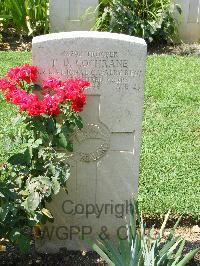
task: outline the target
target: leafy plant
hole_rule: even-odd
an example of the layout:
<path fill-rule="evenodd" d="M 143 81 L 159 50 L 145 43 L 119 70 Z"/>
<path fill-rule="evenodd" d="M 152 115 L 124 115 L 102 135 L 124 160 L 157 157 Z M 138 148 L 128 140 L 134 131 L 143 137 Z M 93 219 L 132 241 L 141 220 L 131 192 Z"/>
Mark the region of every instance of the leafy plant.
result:
<path fill-rule="evenodd" d="M 1 0 L 0 13 L 0 20 L 2 20 L 4 28 L 11 27 L 15 28 L 19 33 L 24 34 L 33 35 L 37 33 L 47 33 L 49 28 L 48 9 L 48 0 L 23 0 L 25 1 L 19 0 Z"/>
<path fill-rule="evenodd" d="M 18 135 L 18 142 L 23 143 L 21 151 L 11 155 L 7 161 L 0 165 L 0 238 L 5 238 L 14 244 L 18 244 L 22 251 L 28 249 L 31 240 L 30 235 L 26 234 L 25 228 L 33 228 L 53 219 L 53 217 L 49 210 L 45 208 L 45 203 L 51 201 L 53 196 L 57 194 L 61 188 L 66 189 L 66 182 L 70 173 L 70 167 L 66 160 L 66 151 L 73 152 L 73 147 L 71 138 L 75 130 L 82 128 L 82 120 L 79 113 L 83 108 L 86 102 L 83 90 L 90 83 L 82 80 L 68 80 L 64 82 L 53 78 L 43 81 L 42 88 L 33 85 L 37 78 L 37 67 L 28 65 L 11 68 L 5 77 L 0 80 L 0 87 L 7 102 L 19 106 L 20 112 L 13 122 L 17 128 L 23 123 L 24 125 Z"/>
<path fill-rule="evenodd" d="M 102 0 L 99 7 L 100 15 L 96 22 L 96 24 L 93 29 L 127 34 L 144 38 L 148 42 L 157 41 L 161 42 L 166 41 L 172 41 L 177 34 L 176 23 L 173 14 L 174 9 L 174 5 L 168 0 L 155 1 L 139 0 Z M 181 12 L 179 5 L 175 5 L 179 12 Z"/>
<path fill-rule="evenodd" d="M 183 252 L 185 244 L 185 240 L 181 239 L 181 237 L 174 237 L 175 230 L 179 224 L 180 218 L 177 222 L 173 228 L 170 232 L 166 238 L 164 232 L 170 212 L 167 214 L 159 232 L 152 228 L 148 234 L 146 226 L 144 223 L 142 218 L 139 214 L 137 203 L 136 201 L 132 201 L 130 212 L 130 223 L 127 227 L 127 239 L 125 240 L 119 239 L 119 244 L 117 249 L 111 241 L 107 239 L 103 240 L 99 238 L 96 243 L 86 240 L 89 244 L 109 265 L 114 266 L 185 266 L 196 254 L 200 249 L 200 247 L 192 251 L 186 255 L 183 255 Z"/>

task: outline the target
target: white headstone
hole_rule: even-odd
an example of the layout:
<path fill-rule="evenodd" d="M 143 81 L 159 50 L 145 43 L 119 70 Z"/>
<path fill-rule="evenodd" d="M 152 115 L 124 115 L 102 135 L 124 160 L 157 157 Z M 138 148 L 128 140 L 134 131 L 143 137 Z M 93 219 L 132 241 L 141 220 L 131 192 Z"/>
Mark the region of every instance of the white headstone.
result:
<path fill-rule="evenodd" d="M 93 237 L 105 229 L 111 238 L 116 238 L 117 234 L 122 234 L 125 218 L 128 214 L 128 202 L 133 194 L 137 196 L 138 185 L 140 146 L 144 91 L 144 80 L 146 57 L 146 45 L 144 40 L 126 35 L 100 32 L 73 32 L 40 36 L 33 39 L 33 64 L 39 67 L 39 77 L 38 84 L 43 79 L 51 76 L 58 77 L 64 80 L 68 78 L 83 78 L 90 81 L 92 85 L 87 90 L 87 105 L 82 114 L 85 125 L 81 131 L 77 132 L 74 138 L 74 152 L 68 160 L 72 167 L 72 174 L 67 184 L 68 194 L 63 191 L 53 200 L 49 207 L 55 218 L 54 224 L 48 224 L 49 236 L 46 231 L 44 238 L 37 246 L 40 251 L 56 252 L 61 247 L 66 247 L 70 249 L 82 249 L 74 234 L 76 230 Z"/>
<path fill-rule="evenodd" d="M 181 8 L 182 11 L 180 15 L 176 10 L 175 15 L 175 17 L 178 23 L 177 26 L 178 26 L 178 30 L 179 36 L 182 41 L 186 43 L 190 43 L 199 42 L 200 40 L 200 1 L 198 0 L 173 0 L 175 4 L 178 4 Z"/>
<path fill-rule="evenodd" d="M 98 5 L 98 0 L 50 0 L 50 15 L 49 13 L 50 21 L 50 31 L 52 32 L 71 31 L 78 30 L 76 31 L 83 30 L 89 30 L 94 26 L 96 18 L 96 15 L 95 10 Z M 87 10 L 89 9 L 90 14 L 87 15 Z"/>

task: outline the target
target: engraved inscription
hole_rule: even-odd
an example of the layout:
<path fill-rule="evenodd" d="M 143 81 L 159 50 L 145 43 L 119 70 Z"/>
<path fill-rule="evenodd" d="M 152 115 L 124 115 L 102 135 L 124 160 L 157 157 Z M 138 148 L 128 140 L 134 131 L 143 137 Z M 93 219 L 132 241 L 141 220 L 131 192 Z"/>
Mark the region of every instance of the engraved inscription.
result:
<path fill-rule="evenodd" d="M 61 53 L 62 59 L 61 61 L 55 58 L 51 58 L 50 65 L 49 69 L 44 70 L 39 73 L 44 74 L 49 76 L 54 75 L 60 76 L 66 78 L 84 78 L 90 81 L 95 91 L 100 89 L 101 85 L 104 83 L 112 85 L 113 89 L 117 92 L 125 92 L 128 90 L 138 90 L 142 89 L 138 86 L 138 82 L 132 83 L 131 88 L 129 88 L 129 82 L 130 78 L 137 80 L 143 78 L 143 73 L 141 69 L 136 67 L 136 65 L 134 70 L 130 66 L 130 58 L 122 58 L 117 51 L 76 51 L 66 50 Z"/>
<path fill-rule="evenodd" d="M 81 130 L 77 130 L 73 137 L 73 142 L 76 150 L 73 154 L 74 159 L 77 161 L 77 160 L 81 161 L 86 162 L 96 161 L 103 157 L 109 149 L 110 147 L 110 132 L 108 128 L 102 123 L 98 123 L 100 124 L 86 124 Z"/>

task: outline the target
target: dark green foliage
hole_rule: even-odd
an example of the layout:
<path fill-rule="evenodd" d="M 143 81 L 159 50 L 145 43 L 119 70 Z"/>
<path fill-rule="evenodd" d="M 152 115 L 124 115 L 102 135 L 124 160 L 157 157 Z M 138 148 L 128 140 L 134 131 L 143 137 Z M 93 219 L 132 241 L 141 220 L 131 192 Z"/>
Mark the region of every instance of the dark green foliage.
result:
<path fill-rule="evenodd" d="M 72 135 L 76 129 L 82 129 L 82 121 L 78 113 L 73 112 L 70 106 L 66 104 L 63 109 L 63 113 L 58 116 L 54 116 L 44 115 L 33 117 L 28 116 L 24 113 L 19 114 L 14 107 L 5 102 L 3 95 L 1 94 L 0 122 L 2 122 L 0 130 L 0 150 L 2 150 L 0 164 L 0 238 L 4 238 L 17 245 L 24 251 L 29 248 L 31 237 L 25 231 L 26 228 L 32 229 L 43 224 L 48 220 L 52 221 L 53 217 L 49 210 L 45 209 L 45 203 L 50 202 L 53 196 L 57 194 L 61 188 L 66 189 L 66 182 L 70 173 L 70 165 L 66 162 L 67 156 L 67 151 L 73 151 L 73 146 L 71 140 Z M 22 56 L 22 52 L 17 60 L 23 61 Z M 9 52 L 4 55 L 9 58 Z M 14 56 L 18 53 L 10 53 Z"/>
<path fill-rule="evenodd" d="M 75 128 L 78 128 L 80 117 L 72 112 L 67 112 L 67 116 L 61 115 L 58 122 L 56 117 L 46 116 L 47 115 L 31 118 L 20 115 L 16 121 L 15 125 L 23 123 L 25 128 L 21 132 L 20 139 L 23 143 L 24 149 L 17 153 L 12 154 L 7 162 L 3 163 L 0 167 L 0 234 L 1 238 L 5 238 L 18 245 L 23 249 L 28 249 L 31 238 L 23 233 L 25 227 L 32 227 L 45 223 L 47 219 L 53 218 L 49 211 L 45 209 L 45 202 L 51 200 L 53 195 L 57 194 L 61 188 L 65 188 L 70 172 L 70 167 L 66 162 L 66 152 L 61 152 L 57 149 L 67 149 L 71 151 L 72 147 L 70 138 Z"/>
<path fill-rule="evenodd" d="M 116 0 L 112 1 L 108 0 L 102 0 L 100 6 L 100 14 L 101 14 L 96 23 L 94 30 L 108 31 L 113 32 L 122 33 L 134 36 L 142 37 L 149 43 L 153 41 L 156 42 L 172 42 L 175 37 L 176 37 L 177 33 L 175 21 L 173 15 L 173 11 L 174 7 L 169 0 L 156 1 L 136 0 Z"/>

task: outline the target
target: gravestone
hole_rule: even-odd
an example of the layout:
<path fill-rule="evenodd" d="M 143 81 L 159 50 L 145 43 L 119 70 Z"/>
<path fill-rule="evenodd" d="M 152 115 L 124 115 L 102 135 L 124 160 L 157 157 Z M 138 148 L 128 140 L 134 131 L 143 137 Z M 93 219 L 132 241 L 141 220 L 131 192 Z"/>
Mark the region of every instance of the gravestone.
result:
<path fill-rule="evenodd" d="M 178 23 L 177 24 L 179 36 L 183 42 L 190 43 L 199 42 L 200 40 L 200 1 L 198 0 L 173 0 L 175 4 L 178 4 L 181 8 L 182 11 L 180 15 L 176 10 L 175 15 L 175 17 Z"/>
<path fill-rule="evenodd" d="M 94 26 L 96 18 L 96 15 L 95 10 L 98 5 L 98 0 L 50 0 L 49 12 L 51 13 L 49 14 L 50 20 L 50 31 L 53 32 L 69 31 L 80 30 L 89 30 Z M 87 15 L 87 12 L 88 8 L 89 10 Z"/>
<path fill-rule="evenodd" d="M 43 239 L 37 242 L 37 249 L 42 252 L 57 252 L 61 246 L 70 249 L 82 249 L 83 247 L 77 236 L 78 232 L 89 237 L 94 237 L 99 234 L 106 233 L 107 237 L 114 239 L 124 231 L 125 218 L 129 213 L 129 201 L 132 195 L 137 195 L 138 187 L 139 161 L 144 91 L 144 80 L 146 56 L 146 45 L 144 40 L 126 35 L 120 34 L 100 32 L 72 32 L 68 33 L 57 33 L 33 38 L 33 64 L 39 67 L 39 74 L 38 85 L 41 80 L 50 76 L 58 77 L 64 80 L 68 78 L 83 78 L 91 82 L 91 86 L 86 90 L 87 96 L 87 104 L 85 110 L 81 113 L 84 123 L 84 128 L 73 135 L 74 149 L 73 154 L 66 154 L 66 160 L 70 163 L 72 172 L 67 184 L 68 194 L 63 191 L 56 196 L 49 207 L 55 218 L 54 224 L 45 225 Z"/>

